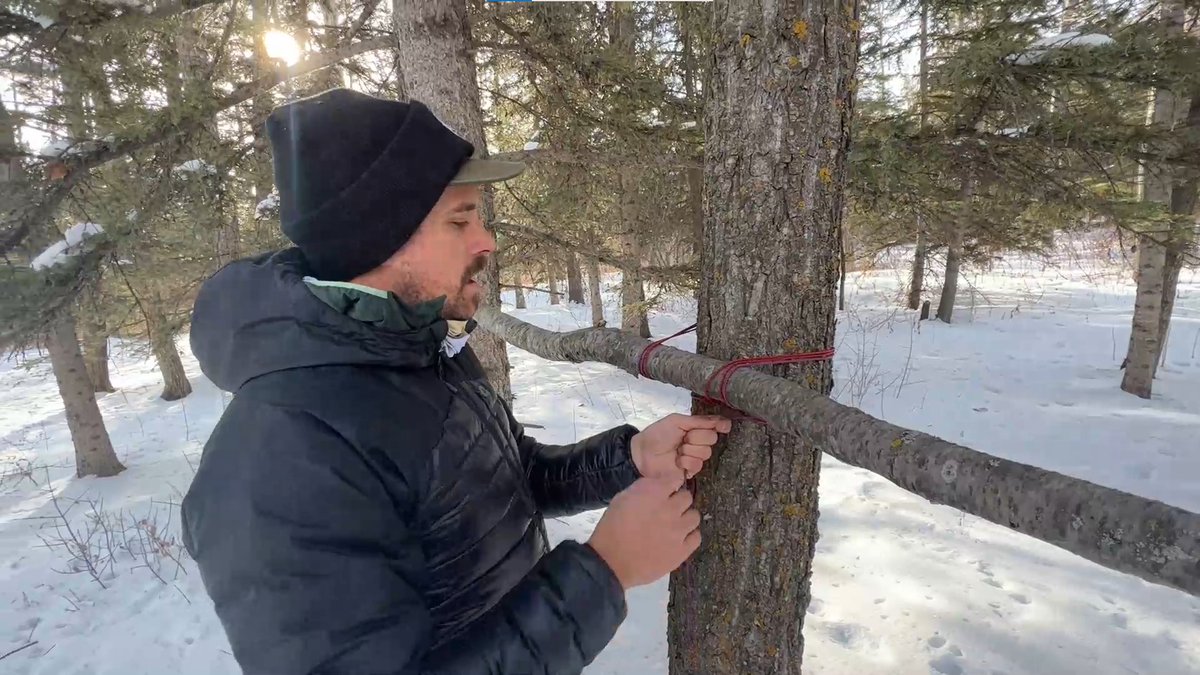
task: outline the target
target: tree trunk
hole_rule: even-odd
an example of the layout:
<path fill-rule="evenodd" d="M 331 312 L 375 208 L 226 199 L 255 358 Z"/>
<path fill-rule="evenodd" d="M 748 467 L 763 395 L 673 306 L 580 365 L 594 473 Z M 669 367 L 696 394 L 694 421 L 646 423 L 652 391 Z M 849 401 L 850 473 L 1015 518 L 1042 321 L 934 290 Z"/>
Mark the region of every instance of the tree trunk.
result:
<path fill-rule="evenodd" d="M 94 393 L 111 393 L 116 391 L 111 381 L 109 365 L 108 337 L 101 327 L 93 323 L 84 329 L 82 354 L 89 379 L 93 386 Z M 90 319 L 86 319 L 87 323 L 91 323 Z"/>
<path fill-rule="evenodd" d="M 265 201 L 274 188 L 272 160 L 265 122 L 272 110 L 272 100 L 269 92 L 254 98 L 250 106 L 250 126 L 253 131 L 253 153 L 250 157 L 255 205 Z M 252 31 L 254 36 L 254 77 L 262 77 L 273 70 L 271 61 L 266 51 L 263 37 L 271 25 L 267 10 L 268 0 L 251 0 Z M 257 242 L 274 241 L 280 234 L 274 218 L 256 222 L 253 228 Z"/>
<path fill-rule="evenodd" d="M 1160 311 L 1159 330 L 1160 339 L 1157 346 L 1152 376 L 1156 376 L 1158 367 L 1162 364 L 1177 292 L 1178 281 L 1186 256 L 1194 250 L 1196 231 L 1194 214 L 1200 194 L 1200 176 L 1194 172 L 1172 185 L 1171 212 L 1173 218 L 1171 235 L 1167 242 L 1164 260 L 1164 273 L 1163 294 Z M 1192 97 L 1185 123 L 1193 137 L 1200 141 L 1200 95 Z"/>
<path fill-rule="evenodd" d="M 553 260 L 546 264 L 545 268 L 546 272 L 551 305 L 559 305 L 561 301 L 559 291 L 559 279 L 557 266 Z"/>
<path fill-rule="evenodd" d="M 689 168 L 686 173 L 688 189 L 687 199 L 689 212 L 691 216 L 694 253 L 694 257 L 699 258 L 703 243 L 704 214 L 703 205 L 703 170 L 699 168 Z"/>
<path fill-rule="evenodd" d="M 445 122 L 474 145 L 476 157 L 487 157 L 487 151 L 467 5 L 464 0 L 393 0 L 393 14 L 403 86 L 410 97 L 423 101 Z M 485 331 L 477 331 L 470 342 L 493 388 L 505 400 L 512 401 L 507 352 L 503 341 Z M 499 262 L 492 256 L 481 280 L 484 287 L 484 306 L 500 307 Z M 493 230 L 492 192 L 488 188 L 485 192 L 481 215 L 488 230 Z"/>
<path fill-rule="evenodd" d="M 59 392 L 65 407 L 66 419 L 76 453 L 76 475 L 80 477 L 93 475 L 103 477 L 116 475 L 125 469 L 115 453 L 98 406 L 77 339 L 75 318 L 65 310 L 51 327 L 47 340 L 47 347 Z"/>
<path fill-rule="evenodd" d="M 645 291 L 639 265 L 642 263 L 642 251 L 638 228 L 637 181 L 636 169 L 623 169 L 620 173 L 619 185 L 620 195 L 619 211 L 621 227 L 620 244 L 620 253 L 627 266 L 622 271 L 621 293 L 622 297 L 622 329 L 634 332 L 642 337 L 650 337 Z"/>
<path fill-rule="evenodd" d="M 705 222 L 697 344 L 697 352 L 720 360 L 831 348 L 834 342 L 845 161 L 852 107 L 850 84 L 855 69 L 857 5 L 806 0 L 716 0 L 713 7 L 716 73 L 706 94 L 706 128 L 715 131 L 706 141 Z M 697 506 L 706 517 L 700 551 L 671 577 L 668 634 L 671 675 L 801 674 L 803 621 L 810 598 L 811 565 L 817 537 L 817 488 L 821 449 L 812 442 L 759 425 L 740 421 L 715 450 L 713 459 L 696 484 Z M 833 387 L 830 361 L 772 368 L 775 374 L 826 397 Z"/>
<path fill-rule="evenodd" d="M 959 207 L 956 218 L 948 224 L 946 231 L 947 259 L 942 291 L 936 316 L 940 320 L 946 323 L 951 323 L 957 295 L 964 235 L 970 215 L 970 206 L 974 187 L 971 177 L 964 177 L 961 185 Z"/>
<path fill-rule="evenodd" d="M 639 191 L 641 180 L 641 171 L 635 167 L 626 167 L 618 170 L 618 209 L 621 255 L 623 260 L 621 289 L 622 301 L 622 329 L 633 332 L 643 337 L 649 337 L 648 311 L 643 280 L 640 267 L 643 263 L 640 231 Z M 637 62 L 635 6 L 625 3 L 614 3 L 610 13 L 610 44 L 623 56 L 628 67 L 632 67 Z M 635 121 L 630 115 L 629 122 Z"/>
<path fill-rule="evenodd" d="M 1141 235 L 1137 254 L 1138 279 L 1129 350 L 1120 389 L 1146 399 L 1151 397 L 1153 376 L 1160 343 L 1159 329 L 1166 262 L 1165 247 Z M 1147 185 L 1152 180 L 1148 176 Z"/>
<path fill-rule="evenodd" d="M 1200 514 L 1072 477 L 974 450 L 924 433 L 899 427 L 837 402 L 802 383 L 743 368 L 730 376 L 726 390 L 730 404 L 776 429 L 809 441 L 843 462 L 868 470 L 931 502 L 946 505 L 1055 546 L 1111 569 L 1200 596 Z M 552 361 L 608 363 L 636 376 L 645 365 L 647 377 L 700 394 L 726 363 L 667 345 L 642 358 L 650 342 L 613 329 L 582 329 L 564 333 L 550 332 L 488 308 L 480 312 L 479 321 L 519 348 Z M 731 613 L 756 600 L 737 596 L 735 587 L 696 591 L 713 595 L 709 617 L 728 607 Z M 725 461 L 781 462 L 780 455 L 763 449 L 747 457 L 723 458 L 733 450 L 718 450 L 708 471 L 726 472 Z M 777 629 L 767 616 L 751 615 L 746 621 L 762 620 L 756 640 L 776 638 Z M 707 638 L 716 649 L 731 639 L 718 631 L 722 622 L 709 622 L 713 631 L 689 644 L 695 645 Z M 793 673 L 800 669 L 797 662 L 791 670 L 762 668 L 740 670 L 700 668 L 700 672 Z M 712 536 L 707 528 L 701 552 L 756 555 L 745 547 L 726 552 L 709 543 Z M 673 660 L 678 649 L 675 626 L 689 618 L 672 614 L 668 627 Z M 774 512 L 788 517 L 806 515 L 786 501 Z M 745 518 L 750 535 L 759 531 L 763 518 Z M 758 567 L 771 568 L 777 561 L 763 556 Z M 771 581 L 765 569 L 754 590 Z M 686 658 L 706 659 L 708 652 Z M 782 649 L 787 643 L 780 641 L 771 646 Z M 777 497 L 763 491 L 763 500 Z"/>
<path fill-rule="evenodd" d="M 518 309 L 527 309 L 527 303 L 523 288 L 520 285 L 522 281 L 518 276 L 516 288 L 514 288 L 515 294 L 515 307 Z"/>
<path fill-rule="evenodd" d="M 599 262 L 596 258 L 588 258 L 587 268 L 592 324 L 595 328 L 606 325 L 604 313 L 604 303 L 602 293 L 602 285 Z"/>
<path fill-rule="evenodd" d="M 582 277 L 582 273 L 579 260 L 577 254 L 570 250 L 566 255 L 566 269 L 568 289 L 568 302 L 576 304 L 584 304 L 584 295 Z"/>
<path fill-rule="evenodd" d="M 1161 350 L 1163 336 L 1159 331 L 1166 326 L 1162 316 L 1167 275 L 1167 250 L 1157 239 L 1170 238 L 1160 233 L 1150 236 L 1139 236 L 1137 263 L 1138 268 L 1137 287 L 1130 339 L 1121 386 L 1122 390 L 1148 400 L 1152 393 L 1153 380 Z M 1173 175 L 1170 165 L 1144 165 L 1142 180 L 1142 201 L 1163 205 L 1166 211 L 1171 211 Z M 1157 127 L 1170 129 L 1185 117 L 1184 101 L 1170 90 L 1160 89 L 1155 92 L 1152 115 L 1152 124 Z M 1178 1 L 1162 7 L 1162 18 L 1168 33 L 1177 33 L 1183 28 L 1184 10 Z"/>
<path fill-rule="evenodd" d="M 928 243 L 922 227 L 918 225 L 916 248 L 914 255 L 908 300 L 908 309 L 915 310 L 920 307 L 922 294 Z"/>
<path fill-rule="evenodd" d="M 960 268 L 963 233 L 961 225 L 957 223 L 951 225 L 947 240 L 947 254 L 944 282 L 936 316 L 940 320 L 946 323 L 951 323 L 956 299 Z"/>
<path fill-rule="evenodd" d="M 187 396 L 193 391 L 185 371 L 175 341 L 175 333 L 166 317 L 161 311 L 158 304 L 142 306 L 147 313 L 146 320 L 152 350 L 164 382 L 161 398 L 168 401 L 178 400 Z"/>
<path fill-rule="evenodd" d="M 914 255 L 908 300 L 908 308 L 915 311 L 921 304 L 928 244 L 922 216 L 917 215 L 917 240 Z M 920 129 L 925 130 L 928 114 L 927 95 L 928 67 L 928 15 L 927 0 L 920 0 L 919 64 L 919 87 Z"/>

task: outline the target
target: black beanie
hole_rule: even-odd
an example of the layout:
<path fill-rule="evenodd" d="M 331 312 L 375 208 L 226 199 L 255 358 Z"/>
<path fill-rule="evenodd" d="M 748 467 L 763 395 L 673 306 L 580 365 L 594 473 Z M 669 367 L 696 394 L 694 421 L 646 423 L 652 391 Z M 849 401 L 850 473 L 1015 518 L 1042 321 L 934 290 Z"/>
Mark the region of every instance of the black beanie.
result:
<path fill-rule="evenodd" d="M 420 101 L 397 102 L 339 88 L 281 106 L 272 112 L 265 123 L 272 148 L 275 183 L 279 196 L 282 231 L 306 257 L 314 275 L 324 280 L 345 281 L 379 266 L 407 242 L 475 149 L 471 143 L 451 131 Z"/>

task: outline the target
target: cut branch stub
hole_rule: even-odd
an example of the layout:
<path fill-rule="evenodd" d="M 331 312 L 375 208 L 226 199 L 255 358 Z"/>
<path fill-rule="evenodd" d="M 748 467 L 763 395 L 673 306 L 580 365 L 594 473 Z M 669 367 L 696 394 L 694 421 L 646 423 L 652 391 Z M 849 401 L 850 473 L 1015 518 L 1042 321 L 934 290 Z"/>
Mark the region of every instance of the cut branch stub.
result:
<path fill-rule="evenodd" d="M 736 372 L 729 381 L 727 403 L 779 429 L 809 438 L 838 460 L 872 471 L 908 491 L 936 503 L 947 505 L 1054 545 L 1103 566 L 1200 596 L 1200 515 L 1159 502 L 1044 469 L 1003 459 L 919 432 L 892 425 L 788 381 L 745 368 Z M 476 316 L 481 325 L 518 347 L 550 360 L 574 362 L 601 361 L 637 375 L 639 357 L 650 342 L 614 329 L 584 329 L 566 333 L 549 332 L 488 307 Z M 724 364 L 714 359 L 664 346 L 647 358 L 647 371 L 652 378 L 701 394 L 709 377 Z"/>

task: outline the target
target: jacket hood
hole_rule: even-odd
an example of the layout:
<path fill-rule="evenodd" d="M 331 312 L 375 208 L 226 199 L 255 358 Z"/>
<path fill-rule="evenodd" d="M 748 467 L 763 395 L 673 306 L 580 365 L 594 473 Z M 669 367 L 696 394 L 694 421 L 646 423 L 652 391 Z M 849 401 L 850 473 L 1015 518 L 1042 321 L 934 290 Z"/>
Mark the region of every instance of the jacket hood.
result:
<path fill-rule="evenodd" d="M 365 323 L 337 311 L 311 291 L 303 278 L 311 272 L 306 260 L 296 247 L 230 263 L 202 285 L 194 306 L 190 339 L 191 348 L 204 374 L 222 390 L 235 392 L 254 378 L 274 372 L 298 368 L 334 365 L 382 366 L 400 368 L 421 368 L 435 365 L 440 346 L 448 331 L 448 323 L 440 318 L 422 327 L 400 331 Z"/>

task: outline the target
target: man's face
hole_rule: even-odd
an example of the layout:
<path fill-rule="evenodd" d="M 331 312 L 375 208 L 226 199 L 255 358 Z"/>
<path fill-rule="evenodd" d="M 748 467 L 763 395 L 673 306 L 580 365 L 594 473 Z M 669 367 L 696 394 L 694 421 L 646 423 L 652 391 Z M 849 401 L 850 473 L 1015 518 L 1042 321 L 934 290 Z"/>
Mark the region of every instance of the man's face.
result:
<path fill-rule="evenodd" d="M 448 187 L 409 241 L 379 268 L 367 274 L 361 283 L 393 291 L 405 302 L 414 305 L 445 296 L 446 300 L 442 314 L 445 319 L 466 320 L 474 315 L 482 300 L 482 286 L 474 279 L 484 268 L 496 245 L 493 235 L 485 229 L 480 211 L 482 192 L 477 185 L 453 185 Z"/>

